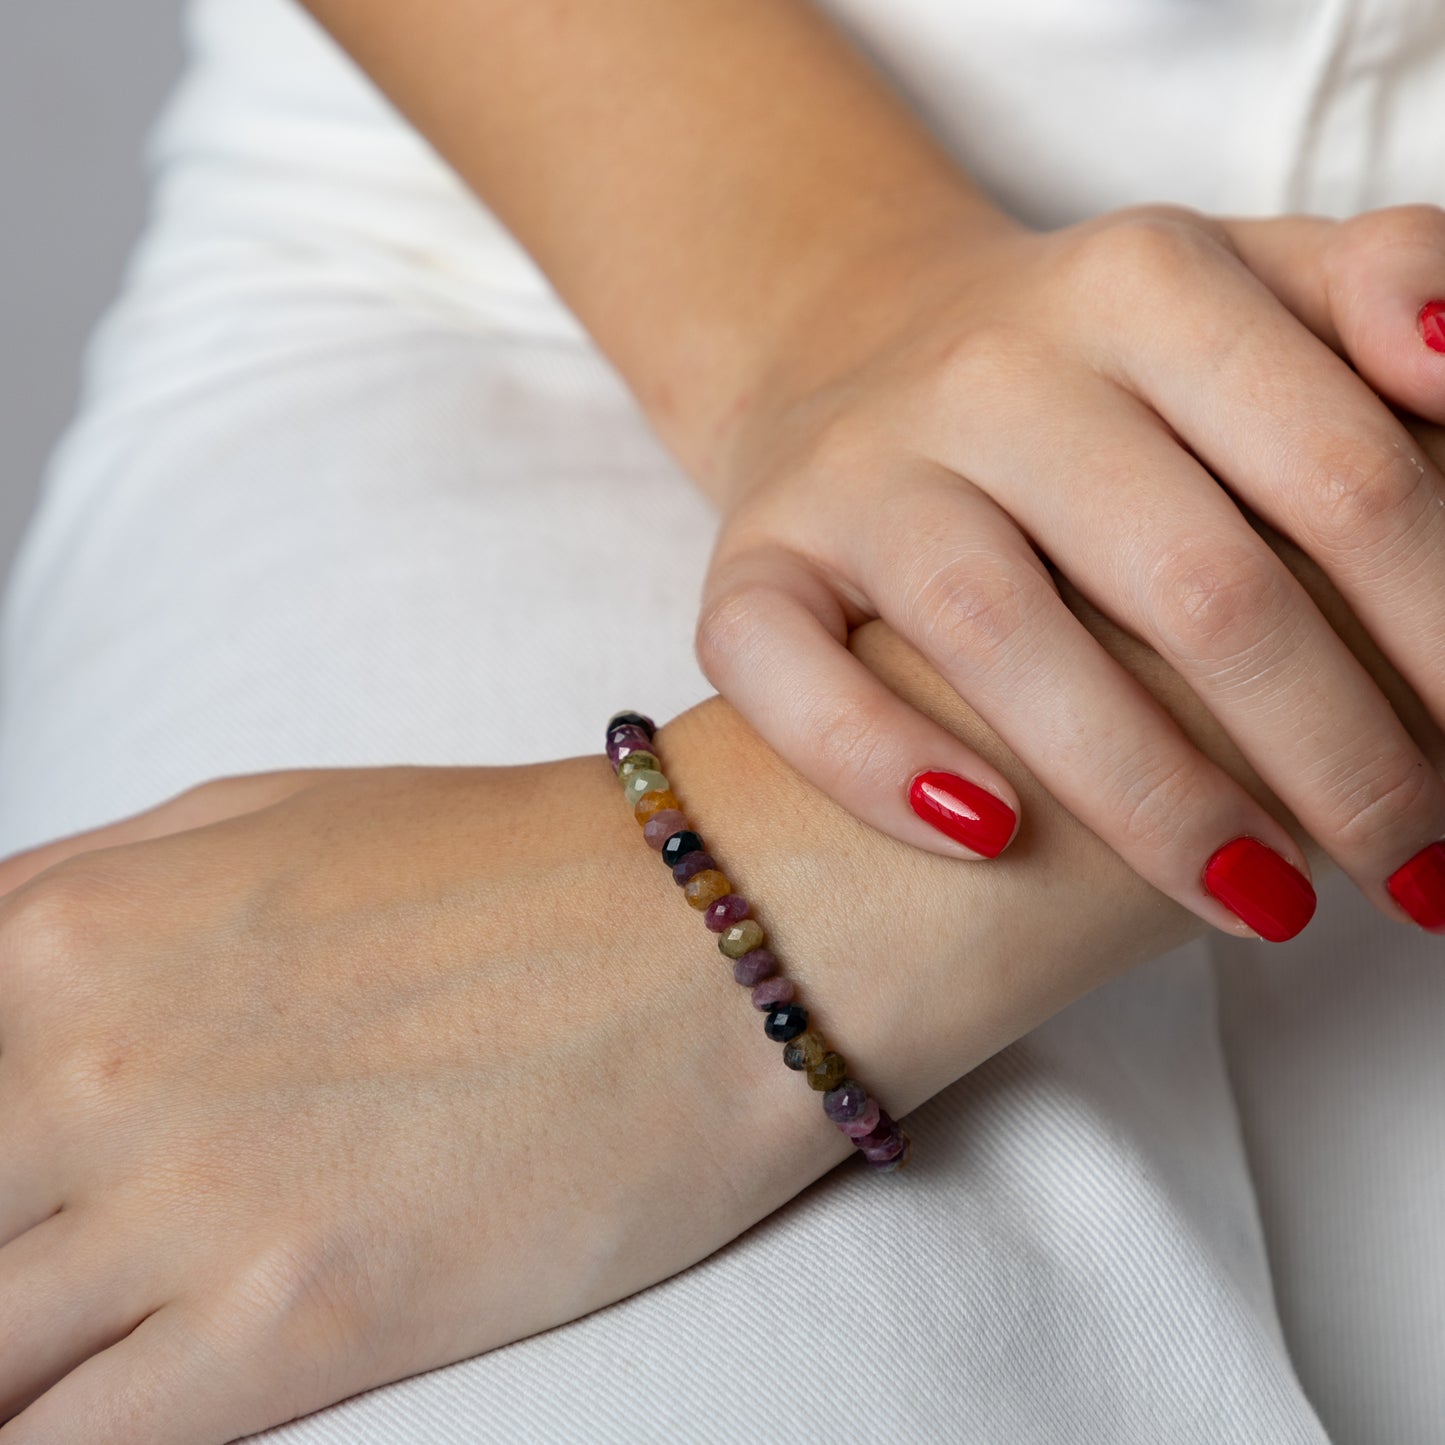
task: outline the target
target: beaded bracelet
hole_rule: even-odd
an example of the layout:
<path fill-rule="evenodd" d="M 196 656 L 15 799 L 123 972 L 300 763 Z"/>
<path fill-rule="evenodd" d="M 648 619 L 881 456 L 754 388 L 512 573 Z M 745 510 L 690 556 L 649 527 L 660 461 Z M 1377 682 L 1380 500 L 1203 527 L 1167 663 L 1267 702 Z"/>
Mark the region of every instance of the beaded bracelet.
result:
<path fill-rule="evenodd" d="M 732 962 L 734 980 L 751 990 L 752 1006 L 765 1012 L 764 1033 L 784 1045 L 783 1062 L 790 1070 L 805 1071 L 811 1088 L 822 1092 L 823 1113 L 858 1147 L 870 1168 L 885 1173 L 904 1167 L 911 1154 L 911 1138 L 847 1072 L 843 1058 L 808 1024 L 808 1011 L 794 1001 L 794 983 L 778 975 L 778 959 L 764 944 L 765 935 L 745 899 L 732 891 L 731 885 L 686 819 L 662 769 L 655 749 L 653 721 L 635 711 L 615 714 L 607 725 L 606 752 L 649 846 L 660 853 L 691 907 L 703 912 L 706 927 L 717 935 L 720 952 Z"/>

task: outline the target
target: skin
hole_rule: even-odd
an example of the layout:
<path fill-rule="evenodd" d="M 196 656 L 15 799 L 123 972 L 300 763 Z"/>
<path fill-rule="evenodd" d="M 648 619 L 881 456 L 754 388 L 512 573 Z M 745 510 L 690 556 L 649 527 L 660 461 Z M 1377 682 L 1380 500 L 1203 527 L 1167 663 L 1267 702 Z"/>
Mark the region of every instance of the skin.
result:
<path fill-rule="evenodd" d="M 958 773 L 1020 810 L 1019 782 L 860 665 L 844 645 L 853 628 L 879 617 L 917 648 L 1063 803 L 1154 885 L 1213 925 L 1242 936 L 1251 930 L 1196 885 L 1208 857 L 1231 838 L 1252 833 L 1307 872 L 1301 848 L 1079 626 L 1056 589 L 1062 575 L 1107 616 L 1167 658 L 1309 832 L 1387 917 L 1404 918 L 1384 880 L 1445 829 L 1445 785 L 1291 574 L 1260 541 L 1235 502 L 1268 521 L 1317 562 L 1439 721 L 1445 718 L 1444 479 L 1386 403 L 1445 422 L 1445 358 L 1423 345 L 1415 315 L 1445 288 L 1445 214 L 1431 207 L 1401 207 L 1348 220 L 1211 218 L 1179 207 L 1137 207 L 1042 235 L 1001 214 L 826 17 L 801 0 L 624 0 L 602 7 L 561 0 L 518 6 L 495 0 L 309 0 L 311 9 L 515 234 L 627 381 L 653 428 L 724 516 L 698 623 L 698 657 L 711 680 L 784 760 L 860 819 L 919 848 L 976 858 L 909 810 L 909 781 L 926 768 Z"/>
<path fill-rule="evenodd" d="M 515 769 L 396 768 L 283 773 L 217 780 L 137 817 L 7 860 L 0 873 L 0 1413 L 0 1445 L 219 1445 L 383 1382 L 474 1355 L 588 1313 L 703 1259 L 853 1152 L 801 1079 L 783 1068 L 707 934 L 645 844 L 601 755 Z M 1018 778 L 1029 822 L 1010 852 L 989 869 L 963 868 L 868 828 L 779 759 L 725 700 L 714 698 L 659 729 L 660 757 L 689 815 L 756 910 L 819 1027 L 898 1117 L 1101 981 L 1202 931 L 1199 917 L 1153 888 L 1058 803 L 906 640 L 874 621 L 849 638 L 852 656 L 926 715 Z M 1325 863 L 1181 677 L 1064 585 L 1080 622 L 1201 748 Z M 1445 743 L 1422 707 L 1307 558 L 1264 531 L 1439 768 Z"/>

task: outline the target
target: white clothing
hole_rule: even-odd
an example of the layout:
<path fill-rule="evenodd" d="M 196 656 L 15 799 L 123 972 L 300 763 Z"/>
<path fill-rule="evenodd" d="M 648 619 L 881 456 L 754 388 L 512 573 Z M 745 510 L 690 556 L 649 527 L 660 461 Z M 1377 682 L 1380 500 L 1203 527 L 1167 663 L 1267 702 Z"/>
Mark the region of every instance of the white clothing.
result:
<path fill-rule="evenodd" d="M 714 517 L 649 432 L 624 386 L 524 254 L 289 0 L 195 0 L 192 68 L 155 137 L 156 209 L 120 299 L 94 340 L 81 412 L 60 448 L 5 600 L 0 659 L 0 853 L 126 814 L 204 778 L 278 767 L 529 761 L 596 750 L 598 722 L 622 705 L 670 716 L 709 692 L 690 651 L 694 609 Z M 256 1437 L 291 1445 L 460 1445 L 464 1442 L 778 1442 L 805 1433 L 845 1441 L 1121 1445 L 1424 1445 L 1445 1440 L 1445 1256 L 1435 1227 L 1445 1174 L 1440 943 L 1380 918 L 1335 874 L 1323 879 L 1317 921 L 1287 946 L 1202 939 L 1085 998 L 908 1116 L 917 1161 L 896 1177 L 838 1169 L 695 1268 L 579 1321 L 430 1374 L 386 1386 Z M 968 167 L 1019 215 L 1050 224 L 1135 200 L 1173 200 L 1222 211 L 1350 210 L 1394 200 L 1445 199 L 1445 17 L 1412 0 L 1091 0 L 838 0 L 828 8 L 862 40 Z M 641 508 L 667 541 L 646 570 L 627 566 L 623 518 Z"/>

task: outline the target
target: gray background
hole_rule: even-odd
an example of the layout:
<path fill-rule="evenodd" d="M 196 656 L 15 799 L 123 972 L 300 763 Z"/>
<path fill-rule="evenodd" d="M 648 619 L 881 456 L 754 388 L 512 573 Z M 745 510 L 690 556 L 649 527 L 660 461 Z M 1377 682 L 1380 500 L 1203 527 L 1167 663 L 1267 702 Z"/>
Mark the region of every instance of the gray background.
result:
<path fill-rule="evenodd" d="M 144 215 L 143 143 L 146 131 L 180 67 L 180 0 L 30 0 L 6 6 L 0 24 L 0 280 L 0 436 L 5 466 L 0 498 L 0 573 L 7 566 L 49 453 L 73 409 L 81 353 L 86 335 L 117 287 L 125 257 Z"/>

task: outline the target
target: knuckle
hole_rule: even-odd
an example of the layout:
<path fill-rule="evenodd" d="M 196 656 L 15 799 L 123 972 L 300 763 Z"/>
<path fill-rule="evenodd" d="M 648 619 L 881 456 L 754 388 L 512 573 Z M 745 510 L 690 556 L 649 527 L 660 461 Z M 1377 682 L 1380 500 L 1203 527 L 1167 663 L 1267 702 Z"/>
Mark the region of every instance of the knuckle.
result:
<path fill-rule="evenodd" d="M 1317 546 L 1333 550 L 1353 548 L 1379 541 L 1408 528 L 1418 515 L 1420 503 L 1429 490 L 1424 464 L 1400 442 L 1386 441 L 1376 445 L 1342 444 L 1325 449 L 1328 460 L 1315 467 L 1305 487 L 1306 507 L 1305 522 Z"/>
<path fill-rule="evenodd" d="M 6 900 L 3 921 L 4 946 L 7 962 L 13 966 L 30 961 L 49 972 L 72 961 L 97 943 L 107 929 L 106 915 L 113 913 L 116 897 L 114 885 L 96 870 L 74 858 L 52 866 L 19 889 Z"/>
<path fill-rule="evenodd" d="M 1344 850 L 1360 853 L 1378 851 L 1383 844 L 1397 836 L 1404 821 L 1430 816 L 1437 799 L 1438 778 L 1427 766 L 1408 757 L 1391 758 L 1355 775 L 1340 802 L 1341 817 L 1335 828 L 1335 838 Z"/>
<path fill-rule="evenodd" d="M 695 651 L 702 670 L 714 683 L 728 664 L 747 651 L 765 623 L 769 595 L 773 590 L 765 585 L 748 582 L 728 587 L 709 600 L 700 611 L 695 634 Z"/>
<path fill-rule="evenodd" d="M 936 362 L 935 373 L 942 395 L 929 394 L 929 406 L 946 405 L 945 415 L 955 415 L 961 403 L 975 413 L 1005 419 L 1018 407 L 1017 397 L 1031 393 L 1043 362 L 1039 339 L 1024 325 L 1001 319 L 986 319 L 950 334 Z"/>
<path fill-rule="evenodd" d="M 975 555 L 948 558 L 926 575 L 915 593 L 916 631 L 950 659 L 964 659 L 987 665 L 1008 654 L 1040 614 L 1044 600 L 1042 583 L 1020 569 L 1006 570 L 995 560 L 984 560 Z"/>
<path fill-rule="evenodd" d="M 1171 554 L 1156 571 L 1153 579 L 1156 619 L 1165 646 L 1177 657 L 1190 662 L 1220 665 L 1241 660 L 1256 653 L 1280 629 L 1286 609 L 1282 588 L 1269 567 L 1261 567 L 1251 551 L 1215 545 L 1188 544 Z"/>
<path fill-rule="evenodd" d="M 1142 759 L 1136 754 L 1129 756 L 1109 780 L 1108 793 L 1114 800 L 1114 825 L 1117 837 L 1126 850 L 1142 855 L 1162 854 L 1174 848 L 1187 821 L 1198 816 L 1205 803 L 1195 767 L 1185 758 L 1159 756 L 1152 759 Z"/>
<path fill-rule="evenodd" d="M 872 778 L 881 758 L 887 751 L 890 731 L 876 707 L 850 697 L 839 697 L 815 708 L 809 719 L 808 735 L 811 739 L 816 770 L 826 778 L 828 791 L 832 794 L 843 785 Z"/>
<path fill-rule="evenodd" d="M 1075 283 L 1107 295 L 1125 294 L 1136 298 L 1140 288 L 1175 287 L 1186 283 L 1195 275 L 1202 261 L 1216 259 L 1222 249 L 1217 227 L 1199 213 L 1183 206 L 1153 206 L 1133 208 L 1113 214 L 1104 224 L 1082 230 L 1073 251 L 1073 269 Z"/>
<path fill-rule="evenodd" d="M 1410 203 L 1382 208 L 1359 215 L 1342 222 L 1338 233 L 1348 246 L 1357 246 L 1377 254 L 1379 250 L 1393 247 L 1435 249 L 1445 244 L 1445 209 L 1431 203 Z"/>

